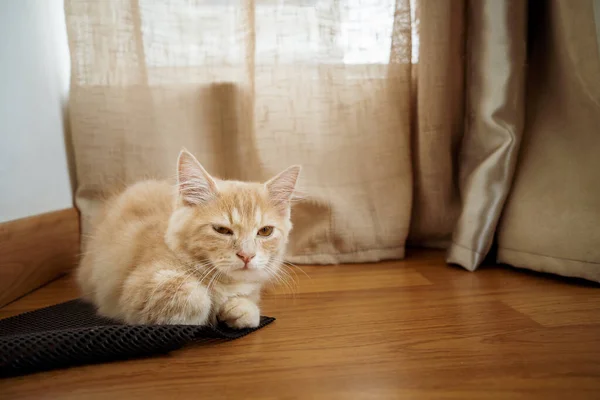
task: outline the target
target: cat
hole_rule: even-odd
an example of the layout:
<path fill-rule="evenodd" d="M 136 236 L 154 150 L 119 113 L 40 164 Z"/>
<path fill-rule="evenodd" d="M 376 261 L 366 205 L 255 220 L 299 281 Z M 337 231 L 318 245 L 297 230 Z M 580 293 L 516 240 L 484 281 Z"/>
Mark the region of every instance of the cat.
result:
<path fill-rule="evenodd" d="M 222 322 L 235 329 L 258 327 L 260 318 L 259 301 L 262 286 L 279 273 L 292 224 L 290 219 L 291 205 L 301 167 L 291 166 L 264 184 L 216 179 L 209 174 L 192 154 L 183 148 L 177 160 L 177 187 L 165 181 L 150 180 L 138 182 L 107 202 L 92 233 L 76 274 L 83 297 L 95 305 L 100 315 L 130 324 L 166 324 L 211 325 Z"/>

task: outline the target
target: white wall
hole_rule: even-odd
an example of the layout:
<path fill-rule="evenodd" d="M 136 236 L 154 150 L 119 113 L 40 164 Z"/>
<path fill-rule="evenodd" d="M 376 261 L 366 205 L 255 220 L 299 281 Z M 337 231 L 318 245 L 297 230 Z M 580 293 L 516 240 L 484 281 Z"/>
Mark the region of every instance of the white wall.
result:
<path fill-rule="evenodd" d="M 69 82 L 69 56 L 64 15 L 63 0 L 0 0 L 0 222 L 72 207 L 72 197 L 64 141 L 63 106 L 67 98 Z"/>

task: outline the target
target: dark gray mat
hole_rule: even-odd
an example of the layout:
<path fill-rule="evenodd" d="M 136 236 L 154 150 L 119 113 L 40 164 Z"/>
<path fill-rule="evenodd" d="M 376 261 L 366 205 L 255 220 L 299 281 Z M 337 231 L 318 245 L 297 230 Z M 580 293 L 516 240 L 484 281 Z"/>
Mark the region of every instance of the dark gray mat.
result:
<path fill-rule="evenodd" d="M 0 320 L 0 377 L 16 376 L 53 369 L 159 355 L 178 349 L 189 343 L 211 340 L 233 340 L 244 336 L 273 322 L 275 318 L 261 317 L 259 328 L 235 330 L 223 325 L 215 327 L 203 327 L 184 325 L 126 325 L 97 316 L 93 306 L 80 300 L 74 300 L 49 307 Z"/>

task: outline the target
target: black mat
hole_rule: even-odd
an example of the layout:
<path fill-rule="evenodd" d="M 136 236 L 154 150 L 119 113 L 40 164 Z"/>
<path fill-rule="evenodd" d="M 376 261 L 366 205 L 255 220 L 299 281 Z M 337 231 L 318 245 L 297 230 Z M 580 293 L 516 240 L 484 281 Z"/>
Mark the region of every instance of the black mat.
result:
<path fill-rule="evenodd" d="M 0 377 L 14 376 L 47 370 L 86 364 L 91 364 L 163 354 L 177 349 L 191 342 L 207 340 L 230 340 L 239 338 L 265 326 L 274 321 L 272 317 L 261 317 L 260 327 L 253 329 L 235 330 L 223 325 L 216 327 L 203 327 L 184 325 L 126 325 L 97 316 L 94 307 L 80 300 L 74 300 L 68 302 L 15 316 L 0 321 Z"/>

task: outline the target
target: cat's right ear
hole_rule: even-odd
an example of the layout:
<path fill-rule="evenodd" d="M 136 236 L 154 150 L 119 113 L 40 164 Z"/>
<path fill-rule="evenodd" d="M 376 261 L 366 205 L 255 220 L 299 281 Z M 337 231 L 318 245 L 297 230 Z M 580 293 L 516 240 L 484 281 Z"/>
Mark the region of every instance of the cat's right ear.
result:
<path fill-rule="evenodd" d="M 177 164 L 178 166 L 177 174 L 178 178 L 178 190 L 180 198 L 184 204 L 190 206 L 199 205 L 212 199 L 217 193 L 217 187 L 214 180 L 202 166 L 194 156 L 186 150 L 182 149 L 179 155 Z"/>

